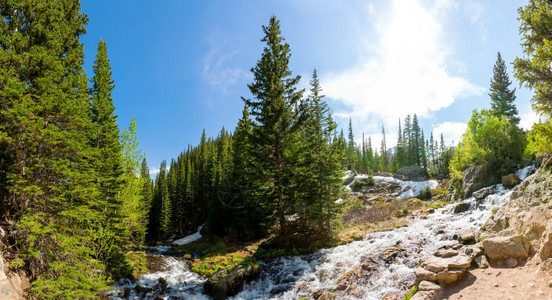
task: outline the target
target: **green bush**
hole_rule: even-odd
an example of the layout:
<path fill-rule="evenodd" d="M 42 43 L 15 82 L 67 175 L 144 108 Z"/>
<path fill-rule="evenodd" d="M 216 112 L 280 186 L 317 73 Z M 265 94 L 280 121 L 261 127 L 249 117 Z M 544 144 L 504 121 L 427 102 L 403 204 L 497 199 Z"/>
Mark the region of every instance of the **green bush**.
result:
<path fill-rule="evenodd" d="M 430 200 L 432 197 L 432 193 L 430 189 L 428 188 L 424 188 L 426 189 L 422 190 L 418 196 L 419 199 L 424 200 Z"/>
<path fill-rule="evenodd" d="M 456 149 L 452 160 L 449 167 L 453 179 L 462 179 L 462 173 L 466 168 L 481 165 L 490 172 L 489 176 L 496 177 L 500 176 L 509 171 L 504 168 L 505 165 L 510 165 L 520 162 L 524 154 L 526 143 L 525 133 L 516 124 L 511 122 L 505 117 L 499 118 L 493 115 L 487 110 L 478 111 L 474 109 L 471 119 L 468 124 L 468 128 L 463 135 L 461 143 Z"/>
<path fill-rule="evenodd" d="M 375 185 L 375 181 L 374 180 L 371 176 L 364 179 L 357 180 L 352 183 L 351 188 L 353 192 L 358 192 L 363 189 L 362 188 L 366 187 L 370 187 Z"/>

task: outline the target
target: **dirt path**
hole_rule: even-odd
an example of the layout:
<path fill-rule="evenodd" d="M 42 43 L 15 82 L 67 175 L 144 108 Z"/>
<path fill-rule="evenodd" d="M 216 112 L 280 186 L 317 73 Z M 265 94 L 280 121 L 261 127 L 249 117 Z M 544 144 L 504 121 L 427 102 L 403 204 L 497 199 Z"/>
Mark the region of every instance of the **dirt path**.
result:
<path fill-rule="evenodd" d="M 538 266 L 529 261 L 526 265 L 515 268 L 492 268 L 470 270 L 467 276 L 459 282 L 451 286 L 445 287 L 440 295 L 440 299 L 460 299 L 465 300 L 478 299 L 515 300 L 536 299 L 543 300 L 552 299 L 552 288 L 547 285 L 552 279 L 552 272 L 538 271 Z"/>

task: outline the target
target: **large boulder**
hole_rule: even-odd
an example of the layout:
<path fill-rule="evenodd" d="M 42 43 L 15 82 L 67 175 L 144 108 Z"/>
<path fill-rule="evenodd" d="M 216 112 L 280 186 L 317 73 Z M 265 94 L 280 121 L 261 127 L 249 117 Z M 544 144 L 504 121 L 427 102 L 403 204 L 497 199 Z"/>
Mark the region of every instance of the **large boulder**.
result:
<path fill-rule="evenodd" d="M 462 183 L 464 192 L 466 197 L 472 196 L 472 193 L 485 187 L 488 186 L 488 182 L 487 173 L 482 166 L 474 166 L 476 167 L 471 167 L 467 169 L 463 172 L 463 179 Z"/>
<path fill-rule="evenodd" d="M 527 237 L 520 235 L 514 235 L 516 236 L 502 237 L 496 237 L 485 239 L 482 244 L 484 249 L 487 256 L 492 263 L 494 261 L 505 260 L 511 257 L 517 259 L 524 259 L 528 257 L 530 253 L 531 249 L 531 245 L 529 240 Z"/>
<path fill-rule="evenodd" d="M 470 203 L 466 203 L 462 202 L 463 203 L 458 203 L 454 208 L 454 213 L 459 213 L 467 211 L 470 207 Z"/>
<path fill-rule="evenodd" d="M 428 281 L 436 282 L 440 284 L 448 283 L 452 283 L 458 280 L 460 276 L 464 273 L 471 264 L 471 260 L 469 256 L 465 254 L 456 252 L 453 256 L 449 256 L 454 253 L 448 251 L 446 257 L 431 256 L 422 260 L 420 267 L 415 269 L 415 273 L 417 278 L 417 282 Z"/>
<path fill-rule="evenodd" d="M 428 180 L 429 176 L 426 170 L 418 166 L 413 165 L 411 166 L 406 166 L 399 169 L 393 176 L 395 178 L 405 181 L 423 181 Z"/>
<path fill-rule="evenodd" d="M 481 200 L 485 199 L 488 195 L 492 194 L 493 192 L 492 188 L 486 187 L 473 192 L 472 196 L 477 200 Z"/>
<path fill-rule="evenodd" d="M 505 176 L 502 176 L 502 184 L 504 187 L 509 189 L 514 187 L 520 183 L 520 178 L 515 174 L 509 174 Z"/>
<path fill-rule="evenodd" d="M 239 265 L 229 272 L 224 269 L 220 269 L 211 276 L 205 283 L 203 289 L 203 293 L 212 296 L 215 300 L 226 299 L 227 297 L 235 295 L 240 292 L 244 284 L 245 283 L 257 278 L 260 274 L 261 270 L 259 265 L 255 262 L 253 263 Z"/>

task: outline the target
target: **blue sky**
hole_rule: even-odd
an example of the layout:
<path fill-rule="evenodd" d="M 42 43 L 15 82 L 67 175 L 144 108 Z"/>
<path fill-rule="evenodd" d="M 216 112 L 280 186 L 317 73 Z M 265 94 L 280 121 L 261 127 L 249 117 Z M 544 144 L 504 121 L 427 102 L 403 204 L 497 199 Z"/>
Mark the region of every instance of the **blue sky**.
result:
<path fill-rule="evenodd" d="M 132 116 L 136 115 L 140 146 L 147 156 L 150 168 L 156 169 L 162 160 L 174 158 L 189 144 L 198 144 L 203 129 L 211 136 L 216 136 L 222 127 L 233 130 L 244 106 L 240 96 L 250 97 L 246 84 L 251 82 L 250 70 L 260 57 L 263 46 L 261 26 L 266 24 L 273 13 L 281 20 L 282 33 L 292 50 L 291 71 L 303 77 L 302 86 L 307 87 L 313 68 L 317 67 L 323 90 L 339 124 L 345 127 L 351 116 L 357 138 L 364 132 L 377 146 L 381 137 L 381 124 L 385 125 L 389 147 L 396 143 L 398 119 L 416 113 L 427 137 L 432 130 L 437 134 L 443 133 L 447 142 L 458 141 L 474 108 L 489 107 L 488 88 L 498 50 L 508 65 L 513 87 L 517 88 L 517 105 L 525 128 L 537 119 L 530 109 L 531 92 L 519 87 L 510 64 L 516 56 L 522 56 L 518 32 L 517 9 L 527 1 L 509 0 L 480 1 L 472 0 L 401 0 L 295 1 L 291 0 L 245 1 L 134 1 L 82 0 L 82 12 L 89 16 L 88 33 L 81 39 L 85 46 L 87 74 L 92 75 L 91 67 L 99 38 L 106 40 L 116 87 L 113 92 L 119 126 L 126 129 Z"/>

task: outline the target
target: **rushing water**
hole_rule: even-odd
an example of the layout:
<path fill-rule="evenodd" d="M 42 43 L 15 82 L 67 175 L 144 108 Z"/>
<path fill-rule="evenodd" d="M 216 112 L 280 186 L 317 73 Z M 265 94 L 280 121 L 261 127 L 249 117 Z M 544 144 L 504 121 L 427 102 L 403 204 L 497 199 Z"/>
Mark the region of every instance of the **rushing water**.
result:
<path fill-rule="evenodd" d="M 472 197 L 461 202 L 470 203 L 470 210 L 456 214 L 452 212 L 456 203 L 448 205 L 425 217 L 410 216 L 408 226 L 395 229 L 391 231 L 367 234 L 362 241 L 356 241 L 346 245 L 321 250 L 311 255 L 284 257 L 268 262 L 260 262 L 263 268 L 261 277 L 245 286 L 242 292 L 231 299 L 297 299 L 301 297 L 312 298 L 313 293 L 321 289 L 330 291 L 336 289 L 338 278 L 359 264 L 366 255 L 377 255 L 390 247 L 401 246 L 404 250 L 390 263 L 377 265 L 377 271 L 371 272 L 370 278 L 356 286 L 357 292 L 354 296 L 343 292 L 336 292 L 339 299 L 380 299 L 388 293 L 405 293 L 415 280 L 414 270 L 421 259 L 430 255 L 441 247 L 456 244 L 456 235 L 465 230 L 477 231 L 491 215 L 492 208 L 500 206 L 510 199 L 511 190 L 506 190 L 500 184 L 492 187 L 495 193 L 478 202 Z M 201 293 L 205 278 L 189 271 L 185 263 L 171 257 L 165 257 L 166 271 L 148 274 L 141 277 L 137 285 L 151 287 L 162 277 L 166 279 L 168 285 L 164 294 L 166 299 L 209 299 Z M 524 180 L 530 173 L 532 166 L 518 171 L 518 176 Z M 115 289 L 134 288 L 137 283 L 121 282 Z M 150 298 L 138 295 L 135 290 L 131 290 L 130 299 Z M 418 185 L 433 186 L 430 181 L 418 183 Z M 376 181 L 398 181 L 395 179 L 378 179 Z M 419 188 L 410 188 L 415 191 Z"/>

